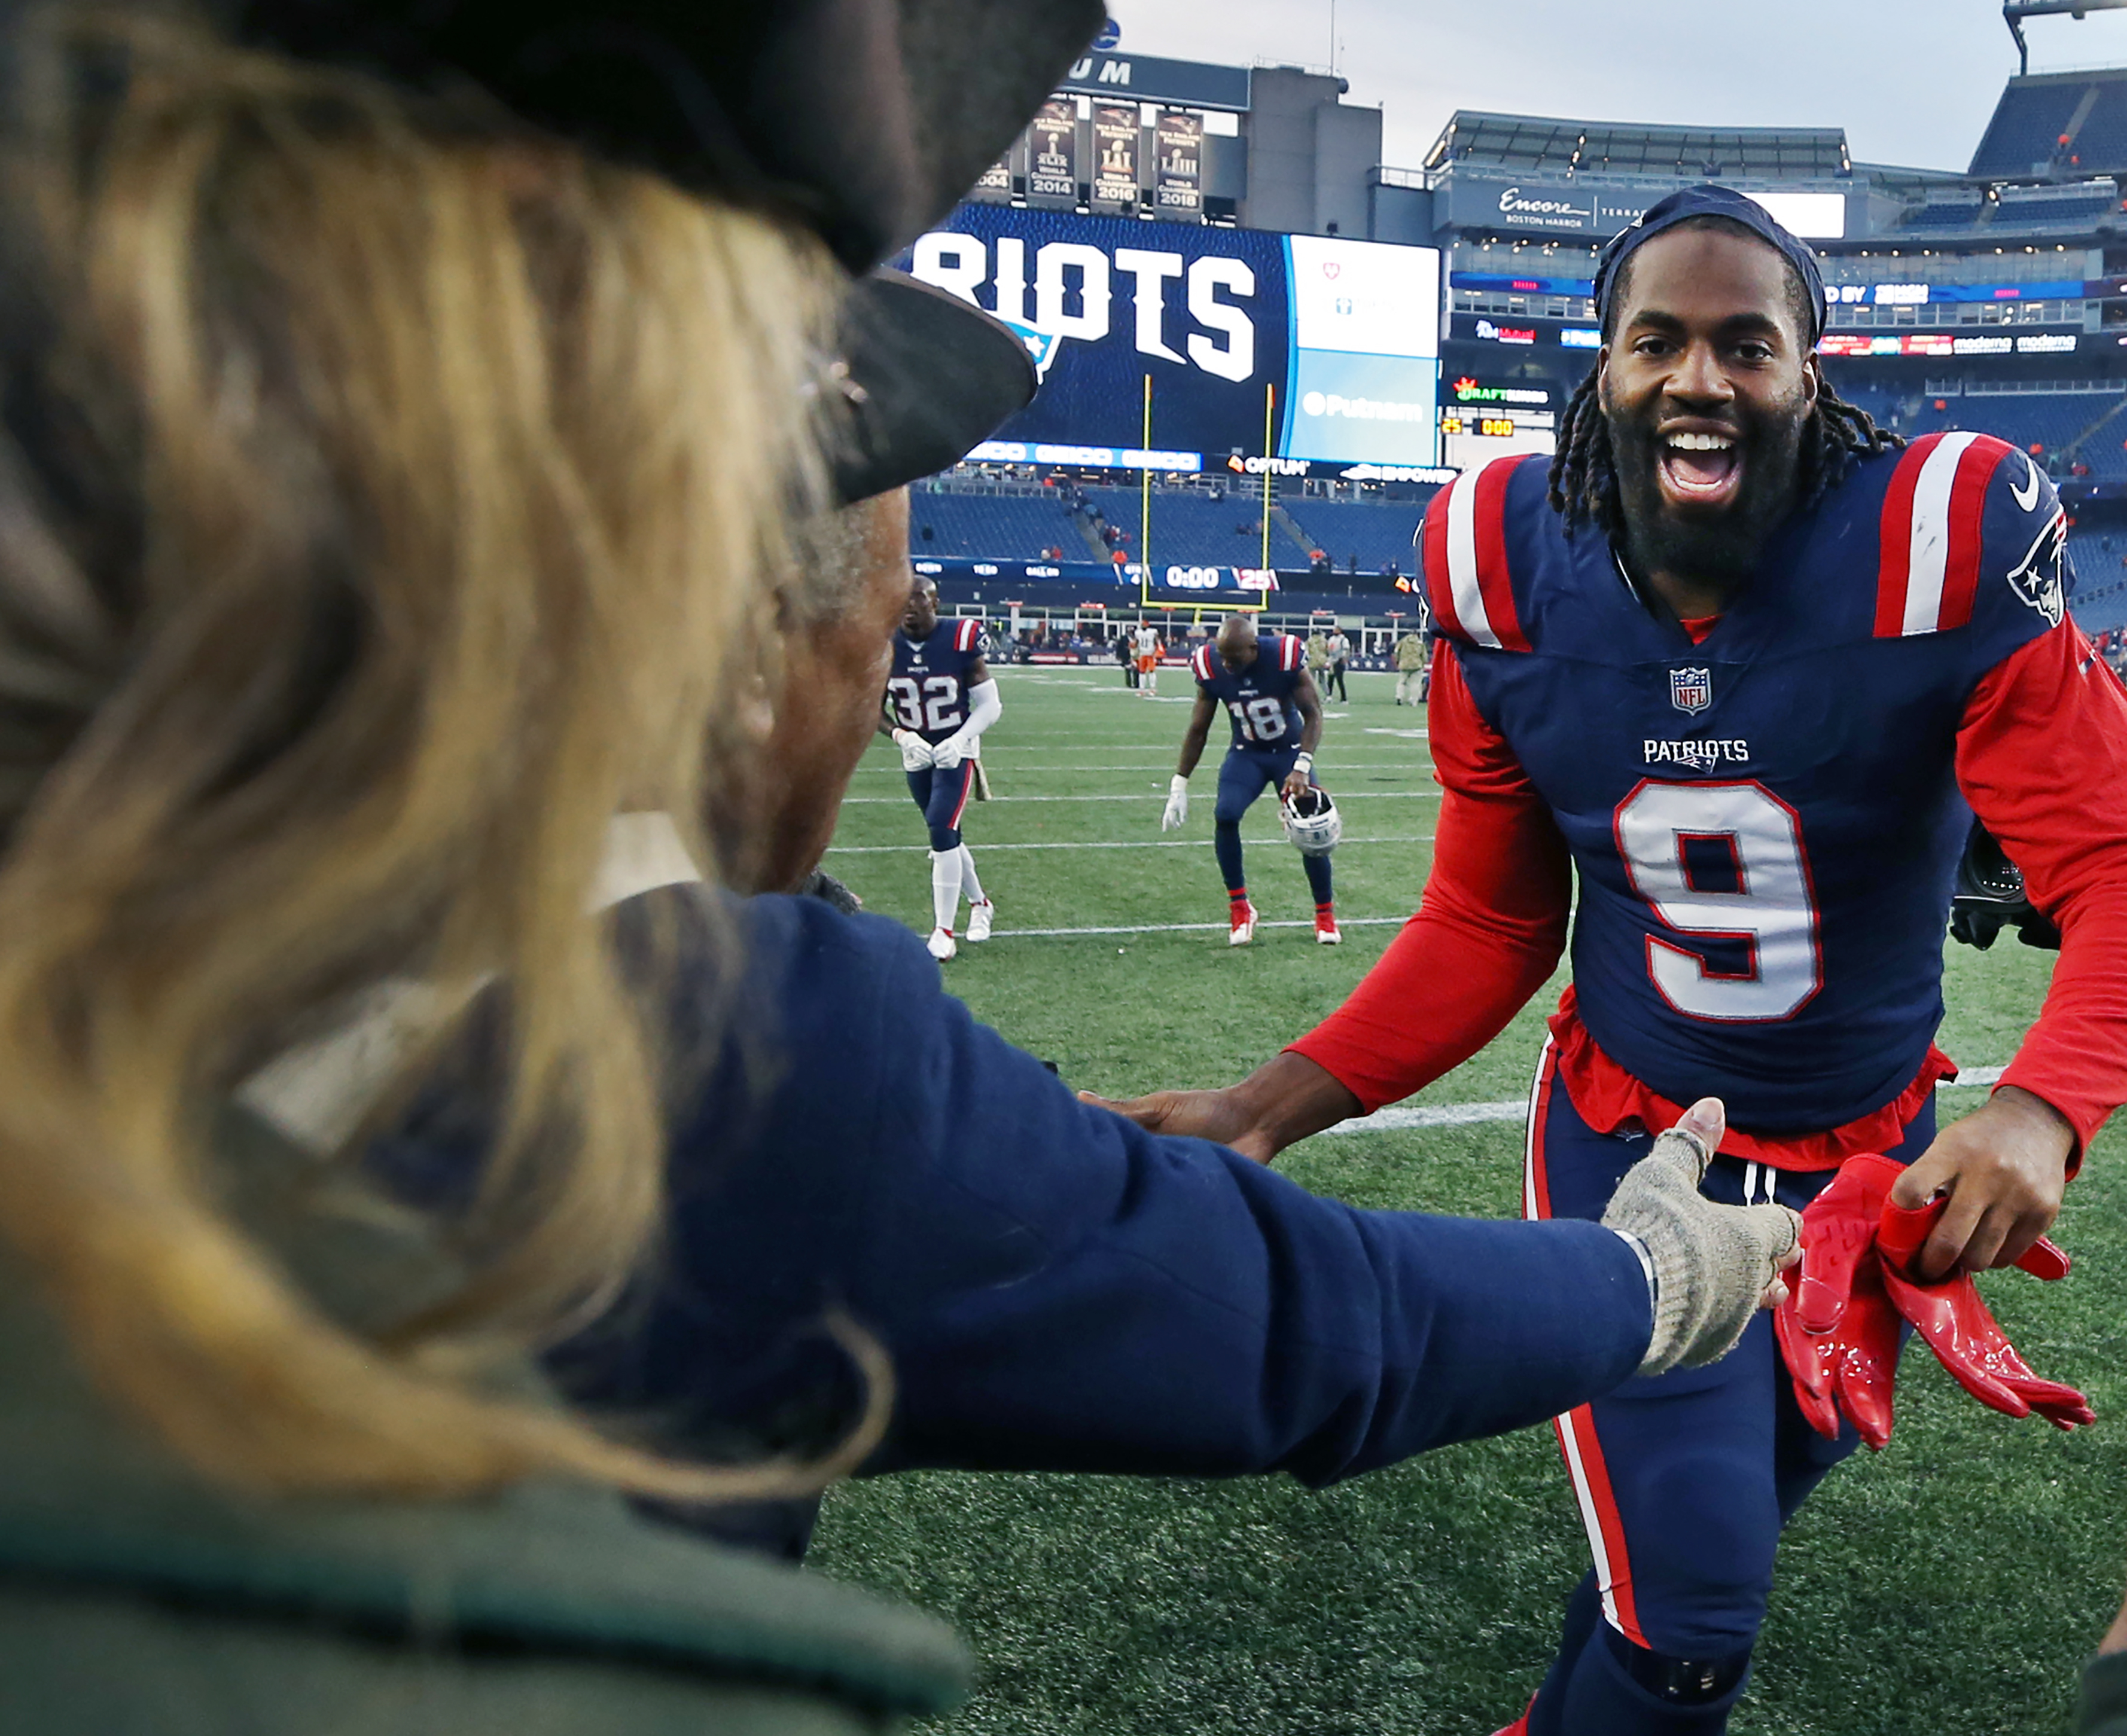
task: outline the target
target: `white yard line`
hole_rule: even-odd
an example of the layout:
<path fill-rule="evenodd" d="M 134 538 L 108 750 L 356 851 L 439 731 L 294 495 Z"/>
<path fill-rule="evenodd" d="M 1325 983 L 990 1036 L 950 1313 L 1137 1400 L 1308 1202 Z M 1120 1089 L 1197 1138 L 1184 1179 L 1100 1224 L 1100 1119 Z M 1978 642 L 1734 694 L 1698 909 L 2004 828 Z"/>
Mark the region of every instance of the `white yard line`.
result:
<path fill-rule="evenodd" d="M 1134 849 L 1155 848 L 1206 849 L 1210 845 L 1209 839 L 1169 840 L 1014 843 L 994 844 L 977 840 L 971 845 L 985 855 L 998 850 L 1055 850 Z M 879 846 L 831 846 L 827 854 L 927 854 L 927 845 L 919 843 Z M 1433 842 L 1431 834 L 1399 837 L 1347 838 L 1341 840 L 1340 847 L 1355 844 L 1406 844 Z M 1281 834 L 1244 837 L 1244 845 L 1267 847 L 1286 841 Z"/>
<path fill-rule="evenodd" d="M 1141 792 L 1117 792 L 1102 795 L 1068 796 L 994 797 L 991 806 L 1018 803 L 1081 803 L 1133 801 L 1164 801 L 1166 792 L 1158 789 Z M 1343 791 L 1337 793 L 1340 803 L 1364 799 L 1438 799 L 1442 792 L 1438 788 L 1391 791 Z M 846 797 L 843 805 L 884 804 L 913 805 L 906 792 L 897 796 Z"/>
<path fill-rule="evenodd" d="M 1523 1122 L 1528 1112 L 1526 1099 L 1506 1101 L 1388 1107 L 1366 1117 L 1349 1119 L 1323 1131 L 1329 1135 L 1339 1135 L 1487 1123 Z M 1941 1082 L 1939 1090 L 1992 1086 L 1998 1081 L 2004 1069 L 1999 1067 L 1965 1068 L 1955 1081 Z"/>
<path fill-rule="evenodd" d="M 1230 925 L 1222 921 L 1117 926 L 999 929 L 993 930 L 994 938 L 1055 938 L 1092 937 L 1188 932 L 1225 932 Z M 1409 920 L 1407 915 L 1374 918 L 1338 918 L 1339 929 L 1401 925 Z M 1291 920 L 1257 921 L 1258 929 L 1299 929 L 1313 927 L 1312 918 Z"/>
<path fill-rule="evenodd" d="M 1110 772 L 1139 774 L 1159 768 L 1143 765 L 1119 765 L 1108 761 L 1061 762 L 1049 759 L 1037 765 L 1013 765 L 1009 769 L 1012 776 L 1040 775 L 1051 771 L 1080 776 Z M 1343 763 L 1333 761 L 1319 768 L 1324 774 L 1334 777 L 1352 772 L 1395 771 L 1429 776 L 1429 767 L 1418 761 Z M 903 768 L 882 756 L 860 765 L 860 771 L 902 773 Z M 992 756 L 987 753 L 983 756 L 985 765 L 992 764 Z"/>

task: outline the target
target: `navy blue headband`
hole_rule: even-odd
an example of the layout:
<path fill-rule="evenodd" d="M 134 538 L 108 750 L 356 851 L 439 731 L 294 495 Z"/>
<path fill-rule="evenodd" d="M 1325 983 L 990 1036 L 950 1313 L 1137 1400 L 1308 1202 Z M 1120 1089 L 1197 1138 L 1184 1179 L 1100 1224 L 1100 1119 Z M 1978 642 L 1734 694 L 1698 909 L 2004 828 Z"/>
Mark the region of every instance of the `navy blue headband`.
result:
<path fill-rule="evenodd" d="M 1779 223 L 1761 205 L 1744 195 L 1718 185 L 1703 184 L 1673 193 L 1646 210 L 1633 225 L 1613 239 L 1604 250 L 1594 279 L 1594 295 L 1599 324 L 1607 334 L 1609 326 L 1610 304 L 1622 266 L 1638 247 L 1666 229 L 1697 218 L 1718 217 L 1742 225 L 1780 253 L 1805 286 L 1810 308 L 1809 349 L 1813 350 L 1823 331 L 1825 319 L 1824 286 L 1819 264 L 1812 249 Z"/>

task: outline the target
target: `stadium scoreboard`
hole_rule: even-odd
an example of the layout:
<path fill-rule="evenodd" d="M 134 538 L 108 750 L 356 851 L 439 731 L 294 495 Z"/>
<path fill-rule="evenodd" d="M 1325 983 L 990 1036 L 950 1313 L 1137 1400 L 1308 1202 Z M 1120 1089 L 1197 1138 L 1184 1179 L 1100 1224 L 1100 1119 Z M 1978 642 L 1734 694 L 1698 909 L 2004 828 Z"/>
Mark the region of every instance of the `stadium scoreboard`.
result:
<path fill-rule="evenodd" d="M 978 456 L 1043 460 L 1037 448 L 1099 450 L 1163 471 L 1199 470 L 1229 455 L 1427 469 L 1440 464 L 1441 258 L 1438 250 L 1338 238 L 1171 224 L 970 201 L 917 242 L 902 263 L 915 275 L 992 312 L 1021 332 L 1041 375 L 1036 397 Z"/>

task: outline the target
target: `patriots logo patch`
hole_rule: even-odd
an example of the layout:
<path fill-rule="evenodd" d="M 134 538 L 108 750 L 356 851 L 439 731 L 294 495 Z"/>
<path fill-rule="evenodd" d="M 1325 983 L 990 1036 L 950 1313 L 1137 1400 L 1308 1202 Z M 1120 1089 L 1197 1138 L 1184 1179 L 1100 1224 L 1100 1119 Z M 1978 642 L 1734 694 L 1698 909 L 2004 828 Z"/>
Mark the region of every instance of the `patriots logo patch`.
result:
<path fill-rule="evenodd" d="M 1059 335 L 1008 318 L 1002 319 L 1026 348 L 1036 369 L 1038 384 L 1045 382 L 1050 367 L 1059 350 L 1062 339 Z"/>
<path fill-rule="evenodd" d="M 1670 693 L 1672 704 L 1675 708 L 1689 715 L 1705 710 L 1711 703 L 1711 675 L 1709 667 L 1673 669 L 1670 671 Z"/>
<path fill-rule="evenodd" d="M 2041 614 L 2049 626 L 2058 627 L 2065 614 L 2065 554 L 2067 525 L 2065 509 L 2058 507 L 2021 560 L 2007 575 L 2008 583 L 2020 600 Z"/>

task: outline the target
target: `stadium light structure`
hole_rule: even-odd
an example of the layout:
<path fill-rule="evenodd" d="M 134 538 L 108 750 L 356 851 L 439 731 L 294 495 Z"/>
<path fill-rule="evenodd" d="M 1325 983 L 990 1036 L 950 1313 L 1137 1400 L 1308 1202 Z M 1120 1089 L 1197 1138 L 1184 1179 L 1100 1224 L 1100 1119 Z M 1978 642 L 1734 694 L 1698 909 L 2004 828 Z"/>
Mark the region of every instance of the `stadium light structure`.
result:
<path fill-rule="evenodd" d="M 2002 15 L 2019 50 L 2020 75 L 2029 74 L 2028 45 L 2022 29 L 2023 20 L 2035 17 L 2066 14 L 2080 20 L 2091 12 L 2118 9 L 2127 6 L 2127 0 L 2003 0 Z"/>

